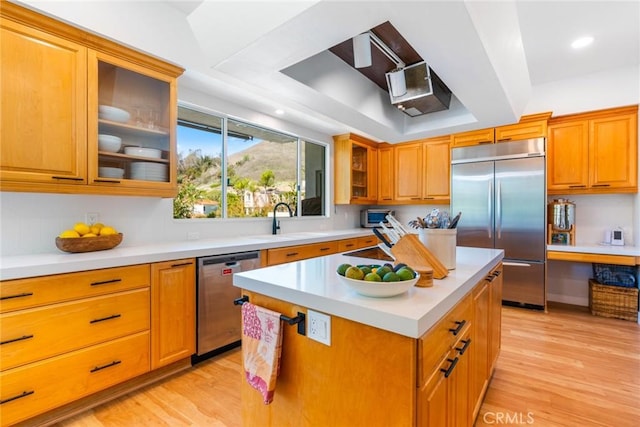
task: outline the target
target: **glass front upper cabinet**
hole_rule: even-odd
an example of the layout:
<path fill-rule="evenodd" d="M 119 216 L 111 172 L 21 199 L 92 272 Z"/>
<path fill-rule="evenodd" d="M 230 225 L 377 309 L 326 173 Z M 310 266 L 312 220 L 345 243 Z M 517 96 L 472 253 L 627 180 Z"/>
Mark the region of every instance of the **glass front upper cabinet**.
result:
<path fill-rule="evenodd" d="M 175 79 L 117 58 L 95 53 L 95 67 L 88 67 L 94 72 L 97 92 L 92 102 L 90 92 L 89 113 L 89 178 L 91 183 L 113 188 L 149 189 L 152 193 L 155 189 L 160 196 L 174 196 L 176 186 L 175 157 L 175 130 L 176 126 L 175 97 Z M 95 138 L 94 144 L 90 139 Z"/>

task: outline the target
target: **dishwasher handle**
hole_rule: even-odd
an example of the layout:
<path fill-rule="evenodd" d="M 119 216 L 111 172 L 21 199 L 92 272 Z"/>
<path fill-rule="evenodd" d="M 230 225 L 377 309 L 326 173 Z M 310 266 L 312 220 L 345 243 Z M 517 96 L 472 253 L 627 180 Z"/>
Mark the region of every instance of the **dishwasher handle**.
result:
<path fill-rule="evenodd" d="M 260 251 L 252 251 L 248 252 L 235 253 L 224 255 L 219 255 L 204 257 L 199 257 L 199 264 L 203 266 L 215 264 L 222 264 L 233 263 L 239 261 L 255 259 L 259 259 L 260 255 Z"/>

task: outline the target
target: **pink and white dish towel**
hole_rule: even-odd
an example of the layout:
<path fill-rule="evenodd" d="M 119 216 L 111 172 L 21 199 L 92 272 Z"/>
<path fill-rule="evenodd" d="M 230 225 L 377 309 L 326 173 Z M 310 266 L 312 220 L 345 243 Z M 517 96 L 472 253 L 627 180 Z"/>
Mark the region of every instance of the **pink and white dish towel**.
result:
<path fill-rule="evenodd" d="M 279 373 L 282 342 L 282 325 L 281 314 L 255 305 L 245 301 L 241 306 L 243 329 L 242 350 L 245 374 L 248 383 L 262 394 L 264 403 L 268 404 L 272 402 L 275 390 L 276 380 Z"/>

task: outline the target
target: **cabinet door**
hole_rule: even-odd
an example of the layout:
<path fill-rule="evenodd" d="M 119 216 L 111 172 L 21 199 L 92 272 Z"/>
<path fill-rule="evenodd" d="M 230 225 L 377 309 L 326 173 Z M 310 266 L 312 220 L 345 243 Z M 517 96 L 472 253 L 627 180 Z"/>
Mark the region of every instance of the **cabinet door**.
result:
<path fill-rule="evenodd" d="M 89 51 L 89 85 L 88 126 L 89 132 L 88 159 L 89 181 L 91 185 L 105 186 L 105 194 L 140 194 L 140 190 L 144 188 L 144 195 L 173 196 L 177 193 L 175 132 L 177 115 L 176 107 L 175 79 L 157 72 L 99 52 Z M 103 138 L 119 138 L 122 146 L 109 147 L 102 143 Z M 119 110 L 104 111 L 115 108 Z"/>
<path fill-rule="evenodd" d="M 432 200 L 445 203 L 449 201 L 450 193 L 450 159 L 449 136 L 438 140 L 428 142 L 423 145 L 423 169 L 422 198 L 426 200 Z"/>
<path fill-rule="evenodd" d="M 192 258 L 151 264 L 151 271 L 152 280 L 151 295 L 151 367 L 154 369 L 188 357 L 195 353 L 195 262 Z"/>
<path fill-rule="evenodd" d="M 495 140 L 497 143 L 521 140 L 544 137 L 547 137 L 547 120 L 540 120 L 538 121 L 525 121 L 515 124 L 503 126 L 495 128 Z"/>
<path fill-rule="evenodd" d="M 393 154 L 394 150 L 393 147 L 387 147 L 383 148 L 378 148 L 378 201 L 381 203 L 394 201 L 394 158 Z"/>
<path fill-rule="evenodd" d="M 637 114 L 626 114 L 590 120 L 589 124 L 590 144 L 589 148 L 590 170 L 590 183 L 592 189 L 627 188 L 637 188 L 637 151 L 638 147 L 637 132 Z"/>
<path fill-rule="evenodd" d="M 451 135 L 451 148 L 476 145 L 483 144 L 489 144 L 494 143 L 494 128 L 487 128 L 489 129 L 484 129 L 460 133 Z"/>
<path fill-rule="evenodd" d="M 448 426 L 448 419 L 451 414 L 447 406 L 448 398 L 447 388 L 448 378 L 445 378 L 444 373 L 452 363 L 446 356 L 440 363 L 432 374 L 430 378 L 418 392 L 417 407 L 417 427 Z"/>
<path fill-rule="evenodd" d="M 450 427 L 467 427 L 472 425 L 469 398 L 471 365 L 470 364 L 470 357 L 471 348 L 476 344 L 470 339 L 471 328 L 467 328 L 465 333 L 461 337 L 452 350 L 450 354 L 450 360 L 457 360 L 457 364 L 453 367 L 451 367 L 447 385 L 448 399 L 447 405 L 450 418 L 447 425 Z"/>
<path fill-rule="evenodd" d="M 587 119 L 578 121 L 564 122 L 550 125 L 548 130 L 549 134 L 547 152 L 547 188 L 549 192 L 573 189 L 587 189 L 589 180 L 589 146 L 588 133 L 589 127 Z"/>
<path fill-rule="evenodd" d="M 395 200 L 400 201 L 408 201 L 412 200 L 417 201 L 422 199 L 422 172 L 423 166 L 422 147 L 422 143 L 413 143 L 400 145 L 394 148 L 395 166 Z"/>
<path fill-rule="evenodd" d="M 0 68 L 1 117 L 0 130 L 0 178 L 3 182 L 3 189 L 37 191 L 40 184 L 86 184 L 86 90 L 87 86 L 86 63 L 87 49 L 73 42 L 2 19 L 1 38 L 2 42 Z"/>
<path fill-rule="evenodd" d="M 473 342 L 473 346 L 471 350 L 470 359 L 472 367 L 471 372 L 469 401 L 471 414 L 475 417 L 481 406 L 485 390 L 488 386 L 489 374 L 489 366 L 490 314 L 490 304 L 491 300 L 490 289 L 488 280 L 483 279 L 476 287 L 473 292 L 473 305 L 474 309 L 473 332 L 472 336 Z"/>
<path fill-rule="evenodd" d="M 490 281 L 490 320 L 489 329 L 490 333 L 489 342 L 489 374 L 493 373 L 499 355 L 501 343 L 501 324 L 502 302 L 502 287 L 503 283 L 502 274 L 502 265 L 493 270 L 491 276 L 495 278 Z"/>

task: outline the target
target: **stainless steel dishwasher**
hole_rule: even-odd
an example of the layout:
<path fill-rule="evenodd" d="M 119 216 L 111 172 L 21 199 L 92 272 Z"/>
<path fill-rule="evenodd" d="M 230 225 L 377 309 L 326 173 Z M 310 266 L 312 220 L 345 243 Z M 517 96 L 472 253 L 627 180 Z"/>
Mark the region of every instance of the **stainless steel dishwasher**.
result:
<path fill-rule="evenodd" d="M 238 306 L 233 304 L 233 300 L 241 296 L 241 290 L 233 286 L 233 273 L 260 268 L 260 251 L 246 252 L 198 258 L 197 269 L 197 350 L 191 362 L 196 363 L 223 352 L 239 345 L 241 338 L 241 311 Z"/>

